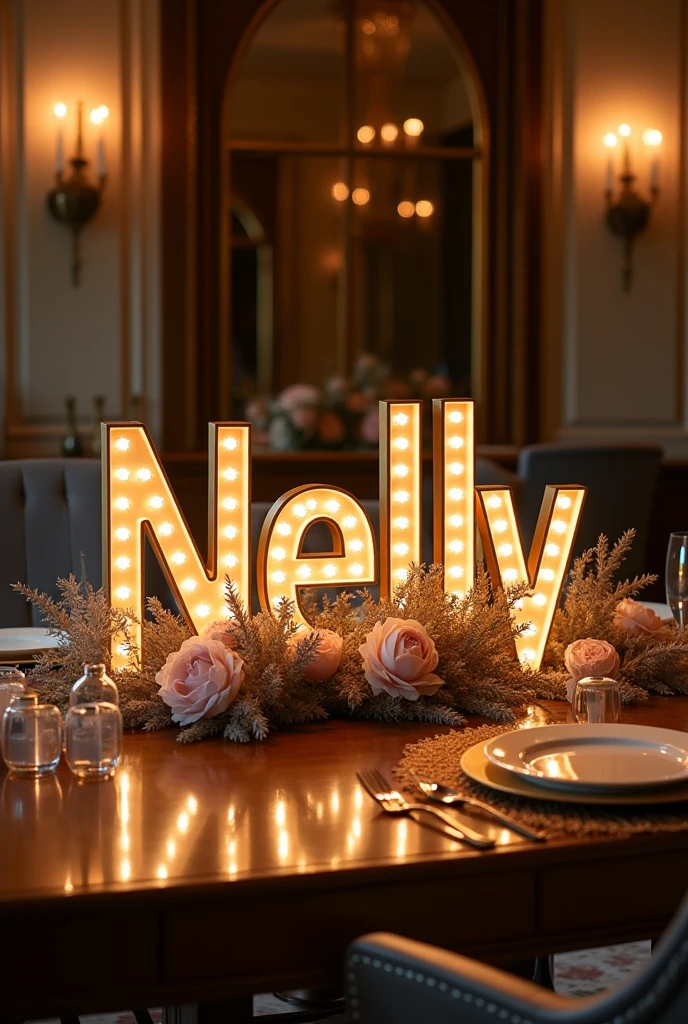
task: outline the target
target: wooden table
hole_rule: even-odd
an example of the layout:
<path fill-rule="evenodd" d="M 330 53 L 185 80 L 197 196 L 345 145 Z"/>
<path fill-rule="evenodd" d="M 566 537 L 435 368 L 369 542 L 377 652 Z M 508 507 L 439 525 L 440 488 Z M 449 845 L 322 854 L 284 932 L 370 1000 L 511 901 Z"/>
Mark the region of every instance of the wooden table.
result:
<path fill-rule="evenodd" d="M 392 930 L 497 963 L 550 952 L 653 936 L 660 932 L 688 886 L 688 833 L 617 840 L 570 840 L 537 845 L 502 834 L 494 851 L 474 852 L 408 820 L 384 818 L 356 783 L 355 770 L 368 766 L 389 770 L 408 742 L 438 731 L 434 726 L 336 722 L 277 733 L 264 744 L 237 746 L 213 741 L 184 747 L 175 742 L 176 733 L 126 735 L 123 765 L 112 783 L 78 784 L 63 765 L 56 776 L 38 782 L 0 778 L 0 963 L 4 980 L 2 1020 L 152 1005 L 206 1004 L 210 1021 L 213 1003 L 232 999 L 232 1021 L 247 1020 L 250 993 L 338 983 L 343 949 L 353 937 L 370 930 Z M 662 698 L 626 712 L 626 720 L 688 730 L 688 698 Z M 564 705 L 550 705 L 556 719 L 566 717 Z M 185 1014 L 170 1011 L 168 1019 L 183 1020 Z"/>

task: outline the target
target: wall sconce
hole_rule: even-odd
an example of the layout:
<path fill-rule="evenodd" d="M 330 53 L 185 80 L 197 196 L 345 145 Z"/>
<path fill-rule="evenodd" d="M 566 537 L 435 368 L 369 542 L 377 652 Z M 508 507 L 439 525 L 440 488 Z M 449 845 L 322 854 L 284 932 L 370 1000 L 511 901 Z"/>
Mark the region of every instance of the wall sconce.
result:
<path fill-rule="evenodd" d="M 102 136 L 98 139 L 96 155 L 98 186 L 90 184 L 86 175 L 89 162 L 83 155 L 82 121 L 83 117 L 83 104 L 79 101 L 77 111 L 77 143 L 76 154 L 70 161 L 73 171 L 68 178 L 64 179 L 64 145 L 62 127 L 62 119 L 67 115 L 67 106 L 63 103 L 55 104 L 54 113 L 58 120 L 58 130 L 56 142 L 55 169 L 56 186 L 46 195 L 48 208 L 53 217 L 70 228 L 72 235 L 72 251 L 71 278 L 73 287 L 79 286 L 82 264 L 80 250 L 80 234 L 83 227 L 95 214 L 99 208 L 106 181 L 106 173 L 104 147 Z M 108 107 L 102 105 L 90 111 L 90 119 L 94 125 L 102 125 L 109 115 Z"/>
<path fill-rule="evenodd" d="M 659 162 L 657 156 L 652 160 L 650 172 L 650 200 L 644 199 L 633 187 L 636 178 L 631 169 L 628 140 L 632 131 L 628 124 L 620 124 L 618 134 L 621 138 L 623 147 L 622 172 L 619 176 L 621 187 L 617 197 L 613 196 L 614 174 L 614 165 L 611 152 L 607 162 L 605 197 L 607 206 L 606 221 L 611 230 L 623 239 L 624 249 L 622 274 L 623 290 L 629 292 L 632 281 L 632 252 L 635 239 L 647 226 L 652 206 L 659 196 Z M 646 129 L 642 136 L 643 143 L 649 148 L 659 146 L 662 141 L 662 133 L 656 129 Z M 619 144 L 617 134 L 610 132 L 603 137 L 604 145 L 612 150 Z"/>

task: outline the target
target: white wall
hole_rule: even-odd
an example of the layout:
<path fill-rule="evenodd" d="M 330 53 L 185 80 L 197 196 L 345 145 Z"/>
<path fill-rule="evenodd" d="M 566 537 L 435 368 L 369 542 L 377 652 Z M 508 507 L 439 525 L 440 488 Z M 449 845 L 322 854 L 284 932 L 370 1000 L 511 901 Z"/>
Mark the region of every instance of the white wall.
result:
<path fill-rule="evenodd" d="M 2 231 L 1 274 L 4 316 L 0 326 L 3 354 L 3 455 L 58 454 L 63 425 L 65 396 L 75 394 L 83 424 L 90 424 L 93 395 L 105 394 L 110 418 L 125 415 L 131 394 L 145 395 L 148 421 L 155 430 L 159 419 L 158 182 L 159 134 L 157 0 L 10 0 L 2 5 L 0 98 Z M 58 100 L 69 105 L 64 123 L 65 161 L 75 153 L 77 100 L 84 102 L 84 149 L 94 181 L 97 130 L 88 119 L 89 110 L 104 102 L 111 111 L 103 131 L 109 174 L 101 208 L 82 233 L 83 274 L 80 287 L 73 287 L 70 278 L 71 244 L 69 229 L 53 220 L 46 209 L 46 194 L 53 185 L 56 124 L 53 107 Z"/>
<path fill-rule="evenodd" d="M 685 114 L 686 0 L 551 0 L 547 9 L 545 88 L 548 119 L 543 256 L 545 261 L 543 375 L 543 431 L 547 437 L 568 440 L 606 439 L 655 441 L 665 445 L 668 454 L 688 455 L 688 428 L 685 405 L 686 209 L 685 139 L 681 137 L 682 118 Z M 605 166 L 609 152 L 602 143 L 603 136 L 625 121 L 632 125 L 631 152 L 639 192 L 649 196 L 649 154 L 639 137 L 647 126 L 662 130 L 660 196 L 647 230 L 635 242 L 633 289 L 625 294 L 621 285 L 622 241 L 610 232 L 604 221 Z"/>

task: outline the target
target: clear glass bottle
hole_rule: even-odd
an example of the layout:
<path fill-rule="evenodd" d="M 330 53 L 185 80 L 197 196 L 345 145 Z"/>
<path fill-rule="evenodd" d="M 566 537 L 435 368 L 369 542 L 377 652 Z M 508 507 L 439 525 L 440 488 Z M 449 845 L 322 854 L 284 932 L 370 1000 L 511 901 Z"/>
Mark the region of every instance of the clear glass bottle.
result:
<path fill-rule="evenodd" d="M 39 776 L 53 772 L 59 763 L 61 753 L 62 721 L 59 709 L 51 704 L 38 704 L 38 696 L 34 691 L 27 690 L 14 696 L 3 716 L 3 732 L 2 755 L 12 775 Z"/>
<path fill-rule="evenodd" d="M 4 666 L 0 666 L 0 751 L 2 748 L 2 730 L 1 726 L 4 713 L 14 695 L 21 693 L 26 689 L 25 678 L 24 674 L 16 667 Z"/>
<path fill-rule="evenodd" d="M 118 706 L 109 702 L 79 703 L 72 706 L 67 713 L 65 731 L 65 757 L 70 768 L 79 778 L 92 779 L 113 776 L 121 755 L 122 739 L 122 716 Z"/>
<path fill-rule="evenodd" d="M 95 703 L 106 702 L 118 705 L 119 701 L 117 686 L 106 673 L 104 664 L 84 664 L 83 669 L 83 675 L 73 686 L 70 695 L 70 707 L 84 703 L 91 704 Z"/>

